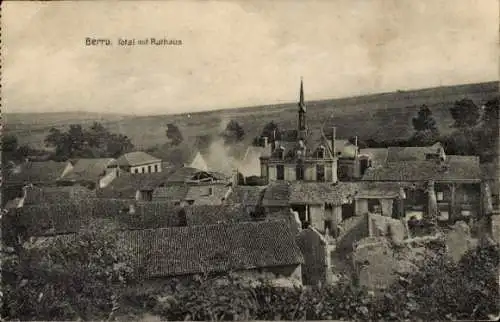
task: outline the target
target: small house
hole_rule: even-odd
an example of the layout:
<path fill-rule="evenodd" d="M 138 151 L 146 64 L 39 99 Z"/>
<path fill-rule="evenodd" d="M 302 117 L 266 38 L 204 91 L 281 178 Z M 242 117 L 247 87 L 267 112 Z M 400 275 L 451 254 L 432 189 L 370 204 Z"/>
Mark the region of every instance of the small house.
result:
<path fill-rule="evenodd" d="M 156 173 L 162 171 L 162 160 L 146 153 L 141 151 L 127 153 L 122 156 L 115 161 L 110 166 L 118 168 L 122 171 L 137 174 L 144 173 Z"/>
<path fill-rule="evenodd" d="M 68 170 L 64 172 L 58 180 L 60 183 L 69 184 L 80 184 L 92 187 L 104 188 L 112 182 L 118 176 L 116 169 L 112 167 L 116 160 L 112 158 L 90 158 L 86 159 L 78 159 L 70 161 L 71 166 Z"/>

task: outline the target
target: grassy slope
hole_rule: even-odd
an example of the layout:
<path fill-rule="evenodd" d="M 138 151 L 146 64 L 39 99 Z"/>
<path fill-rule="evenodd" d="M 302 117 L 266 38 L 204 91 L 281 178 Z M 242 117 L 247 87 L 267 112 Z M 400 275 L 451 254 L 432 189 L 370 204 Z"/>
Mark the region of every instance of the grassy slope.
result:
<path fill-rule="evenodd" d="M 346 138 L 357 134 L 362 139 L 370 138 L 379 140 L 386 139 L 404 138 L 412 134 L 411 120 L 421 104 L 427 104 L 432 110 L 443 134 L 451 131 L 452 120 L 449 109 L 455 101 L 464 98 L 470 98 L 480 105 L 498 93 L 498 82 L 485 83 L 378 94 L 340 99 L 333 99 L 307 102 L 308 108 L 308 121 L 310 127 L 318 127 L 324 124 L 326 128 L 336 125 L 338 137 Z M 196 113 L 175 115 L 126 117 L 115 115 L 100 115 L 88 113 L 61 113 L 30 115 L 7 115 L 7 129 L 18 136 L 22 144 L 40 146 L 50 127 L 64 127 L 71 123 L 87 124 L 95 120 L 105 123 L 110 130 L 123 133 L 131 138 L 137 147 L 147 147 L 165 142 L 166 123 L 175 123 L 182 129 L 185 138 L 207 133 L 217 133 L 221 128 L 222 122 L 235 118 L 246 130 L 246 139 L 249 143 L 252 138 L 258 134 L 266 123 L 273 120 L 283 127 L 294 127 L 296 123 L 296 103 L 247 107 Z"/>

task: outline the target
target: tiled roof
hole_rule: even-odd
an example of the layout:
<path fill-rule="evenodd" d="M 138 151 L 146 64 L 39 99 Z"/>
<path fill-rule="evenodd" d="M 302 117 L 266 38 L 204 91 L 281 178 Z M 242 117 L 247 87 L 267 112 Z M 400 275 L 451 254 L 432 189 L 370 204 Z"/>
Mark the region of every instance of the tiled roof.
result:
<path fill-rule="evenodd" d="M 158 158 L 144 152 L 140 151 L 135 151 L 137 152 L 132 152 L 124 154 L 124 155 L 117 159 L 116 163 L 120 166 L 135 166 L 153 163 L 161 162 L 161 159 Z"/>
<path fill-rule="evenodd" d="M 62 177 L 63 180 L 74 180 L 76 181 L 81 180 L 92 181 L 96 181 L 105 173 L 107 166 L 115 160 L 111 158 L 98 158 L 94 159 L 79 159 L 74 161 L 72 170 L 67 174 Z"/>
<path fill-rule="evenodd" d="M 144 277 L 163 277 L 205 273 L 227 272 L 231 270 L 244 270 L 279 266 L 298 265 L 303 263 L 303 257 L 288 227 L 279 221 L 263 222 L 243 223 L 232 225 L 225 224 L 132 231 L 123 234 L 124 242 L 129 244 L 138 258 L 139 265 L 144 271 Z"/>
<path fill-rule="evenodd" d="M 167 182 L 170 183 L 184 183 L 191 178 L 197 173 L 201 171 L 201 170 L 189 167 L 179 167 L 169 176 Z"/>
<path fill-rule="evenodd" d="M 45 203 L 56 203 L 74 200 L 77 201 L 84 200 L 90 198 L 94 198 L 96 195 L 95 191 L 92 191 L 84 187 L 80 186 L 62 186 L 58 187 L 26 187 L 26 196 L 24 200 L 24 205 L 29 205 Z"/>
<path fill-rule="evenodd" d="M 442 148 L 441 142 L 440 144 L 439 142 L 431 146 L 417 147 L 388 147 L 387 162 L 406 161 L 424 161 L 426 158 L 426 154 L 433 154 L 437 153 L 439 148 Z"/>
<path fill-rule="evenodd" d="M 395 198 L 399 196 L 401 184 L 397 182 L 358 182 L 358 192 L 355 198 Z"/>
<path fill-rule="evenodd" d="M 266 187 L 264 186 L 234 186 L 227 202 L 232 203 L 240 203 L 249 206 L 255 206 L 260 204 L 264 194 Z"/>
<path fill-rule="evenodd" d="M 262 203 L 263 206 L 289 206 L 289 201 L 291 189 L 289 182 L 274 182 L 269 184 L 265 190 L 265 191 Z"/>
<path fill-rule="evenodd" d="M 446 162 L 442 165 L 437 161 L 432 160 L 426 161 L 411 161 L 391 162 L 386 164 L 386 166 L 367 169 L 362 179 L 368 181 L 426 181 L 430 180 L 441 181 L 468 181 L 472 180 L 476 181 L 481 179 L 481 171 L 479 165 L 479 157 L 447 156 Z"/>
<path fill-rule="evenodd" d="M 388 149 L 386 148 L 366 148 L 364 149 L 360 149 L 360 155 L 368 155 L 370 158 L 372 162 L 373 166 L 384 165 L 386 164 L 387 160 L 388 153 Z"/>
<path fill-rule="evenodd" d="M 341 205 L 348 202 L 348 200 L 354 197 L 358 189 L 356 183 L 346 182 L 339 182 L 335 184 L 318 182 L 292 182 L 291 187 L 289 201 L 290 204 L 324 204 L 326 203 L 334 205 Z"/>
<path fill-rule="evenodd" d="M 253 221 L 253 218 L 245 212 L 244 206 L 240 204 L 231 204 L 229 205 L 198 205 L 186 206 L 184 209 L 188 226 L 201 225 L 208 225 L 222 223 L 227 223 L 248 222 Z"/>
<path fill-rule="evenodd" d="M 69 201 L 50 204 L 46 203 L 22 207 L 14 210 L 12 216 L 16 219 L 16 224 L 25 226 L 29 235 L 46 235 L 74 233 L 86 226 L 94 219 L 106 219 L 117 224 L 120 229 L 129 230 L 170 227 L 179 226 L 181 223 L 179 215 L 180 207 L 173 203 L 163 202 L 138 202 L 126 200 L 100 199 L 93 198 L 76 201 Z"/>
<path fill-rule="evenodd" d="M 153 201 L 181 201 L 185 200 L 189 187 L 183 184 L 176 184 L 170 186 L 162 187 L 158 187 L 153 190 Z"/>
<path fill-rule="evenodd" d="M 199 171 L 195 173 L 192 176 L 188 177 L 187 181 L 224 181 L 228 182 L 230 179 L 228 176 L 223 173 L 219 172 L 211 171 Z"/>
<path fill-rule="evenodd" d="M 196 205 L 216 205 L 221 203 L 224 198 L 228 196 L 230 191 L 231 187 L 224 184 L 211 184 L 207 185 L 202 184 L 198 185 L 190 185 L 185 198 L 187 200 L 194 200 Z"/>
<path fill-rule="evenodd" d="M 137 190 L 152 190 L 158 187 L 170 184 L 172 179 L 176 174 L 178 170 L 174 169 L 163 168 L 162 172 L 133 174 L 129 173 L 121 173 L 119 177 L 116 178 L 107 186 L 98 190 L 98 196 L 101 198 L 134 199 Z"/>
<path fill-rule="evenodd" d="M 306 149 L 306 157 L 312 158 L 316 158 L 318 155 L 318 151 L 322 145 L 325 149 L 325 157 L 332 157 L 331 150 L 331 140 L 319 130 L 310 130 L 304 142 Z M 295 158 L 296 151 L 299 147 L 299 144 L 297 140 L 292 138 L 296 135 L 292 135 L 295 130 L 287 132 L 284 136 L 287 139 L 280 140 L 276 148 L 272 154 L 274 158 L 277 154 L 278 148 L 281 148 L 283 151 L 286 159 L 291 159 Z"/>
<path fill-rule="evenodd" d="M 69 163 L 64 162 L 46 161 L 40 162 L 30 162 L 23 164 L 18 167 L 20 171 L 7 173 L 5 179 L 7 183 L 18 183 L 22 184 L 27 183 L 55 183 L 56 181 L 63 173 L 68 164 Z"/>

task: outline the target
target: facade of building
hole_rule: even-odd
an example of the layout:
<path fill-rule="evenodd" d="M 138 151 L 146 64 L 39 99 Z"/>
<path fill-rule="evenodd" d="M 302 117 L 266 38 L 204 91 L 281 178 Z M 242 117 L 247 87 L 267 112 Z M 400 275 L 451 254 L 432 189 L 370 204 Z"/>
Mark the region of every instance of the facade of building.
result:
<path fill-rule="evenodd" d="M 142 173 L 154 173 L 162 171 L 162 160 L 158 158 L 152 156 L 142 151 L 138 151 L 125 154 L 119 158 L 115 162 L 110 165 L 110 167 L 118 168 L 116 171 L 120 170 L 126 172 L 137 174 Z"/>
<path fill-rule="evenodd" d="M 297 129 L 288 131 L 281 134 L 280 140 L 273 138 L 271 145 L 271 152 L 270 156 L 260 156 L 261 177 L 265 178 L 268 182 L 281 181 L 305 181 L 328 182 L 337 182 L 337 159 L 335 155 L 335 128 L 332 129 L 332 138 L 328 140 L 322 129 L 318 130 L 313 130 L 307 127 L 306 106 L 304 100 L 303 84 L 301 81 L 298 115 L 298 124 Z"/>
<path fill-rule="evenodd" d="M 368 169 L 362 179 L 363 181 L 378 182 L 388 182 L 399 183 L 403 187 L 405 196 L 404 207 L 404 213 L 407 219 L 413 216 L 420 219 L 428 211 L 429 191 L 432 191 L 439 214 L 443 220 L 453 220 L 460 217 L 476 216 L 483 213 L 481 171 L 478 156 L 460 156 L 452 155 L 446 156 L 441 148 L 440 153 L 436 153 L 437 157 L 428 157 L 424 160 L 398 161 L 389 162 L 382 167 Z"/>

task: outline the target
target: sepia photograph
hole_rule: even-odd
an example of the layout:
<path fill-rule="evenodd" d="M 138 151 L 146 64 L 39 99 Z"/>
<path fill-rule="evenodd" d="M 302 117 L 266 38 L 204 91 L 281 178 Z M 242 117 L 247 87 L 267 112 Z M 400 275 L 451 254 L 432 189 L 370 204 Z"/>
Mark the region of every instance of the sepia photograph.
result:
<path fill-rule="evenodd" d="M 301 0 L 39 1 L 2 1 L 0 34 L 1 178 L 0 321 L 19 321 L 489 321 L 500 320 L 500 197 L 499 88 L 500 0 Z"/>

